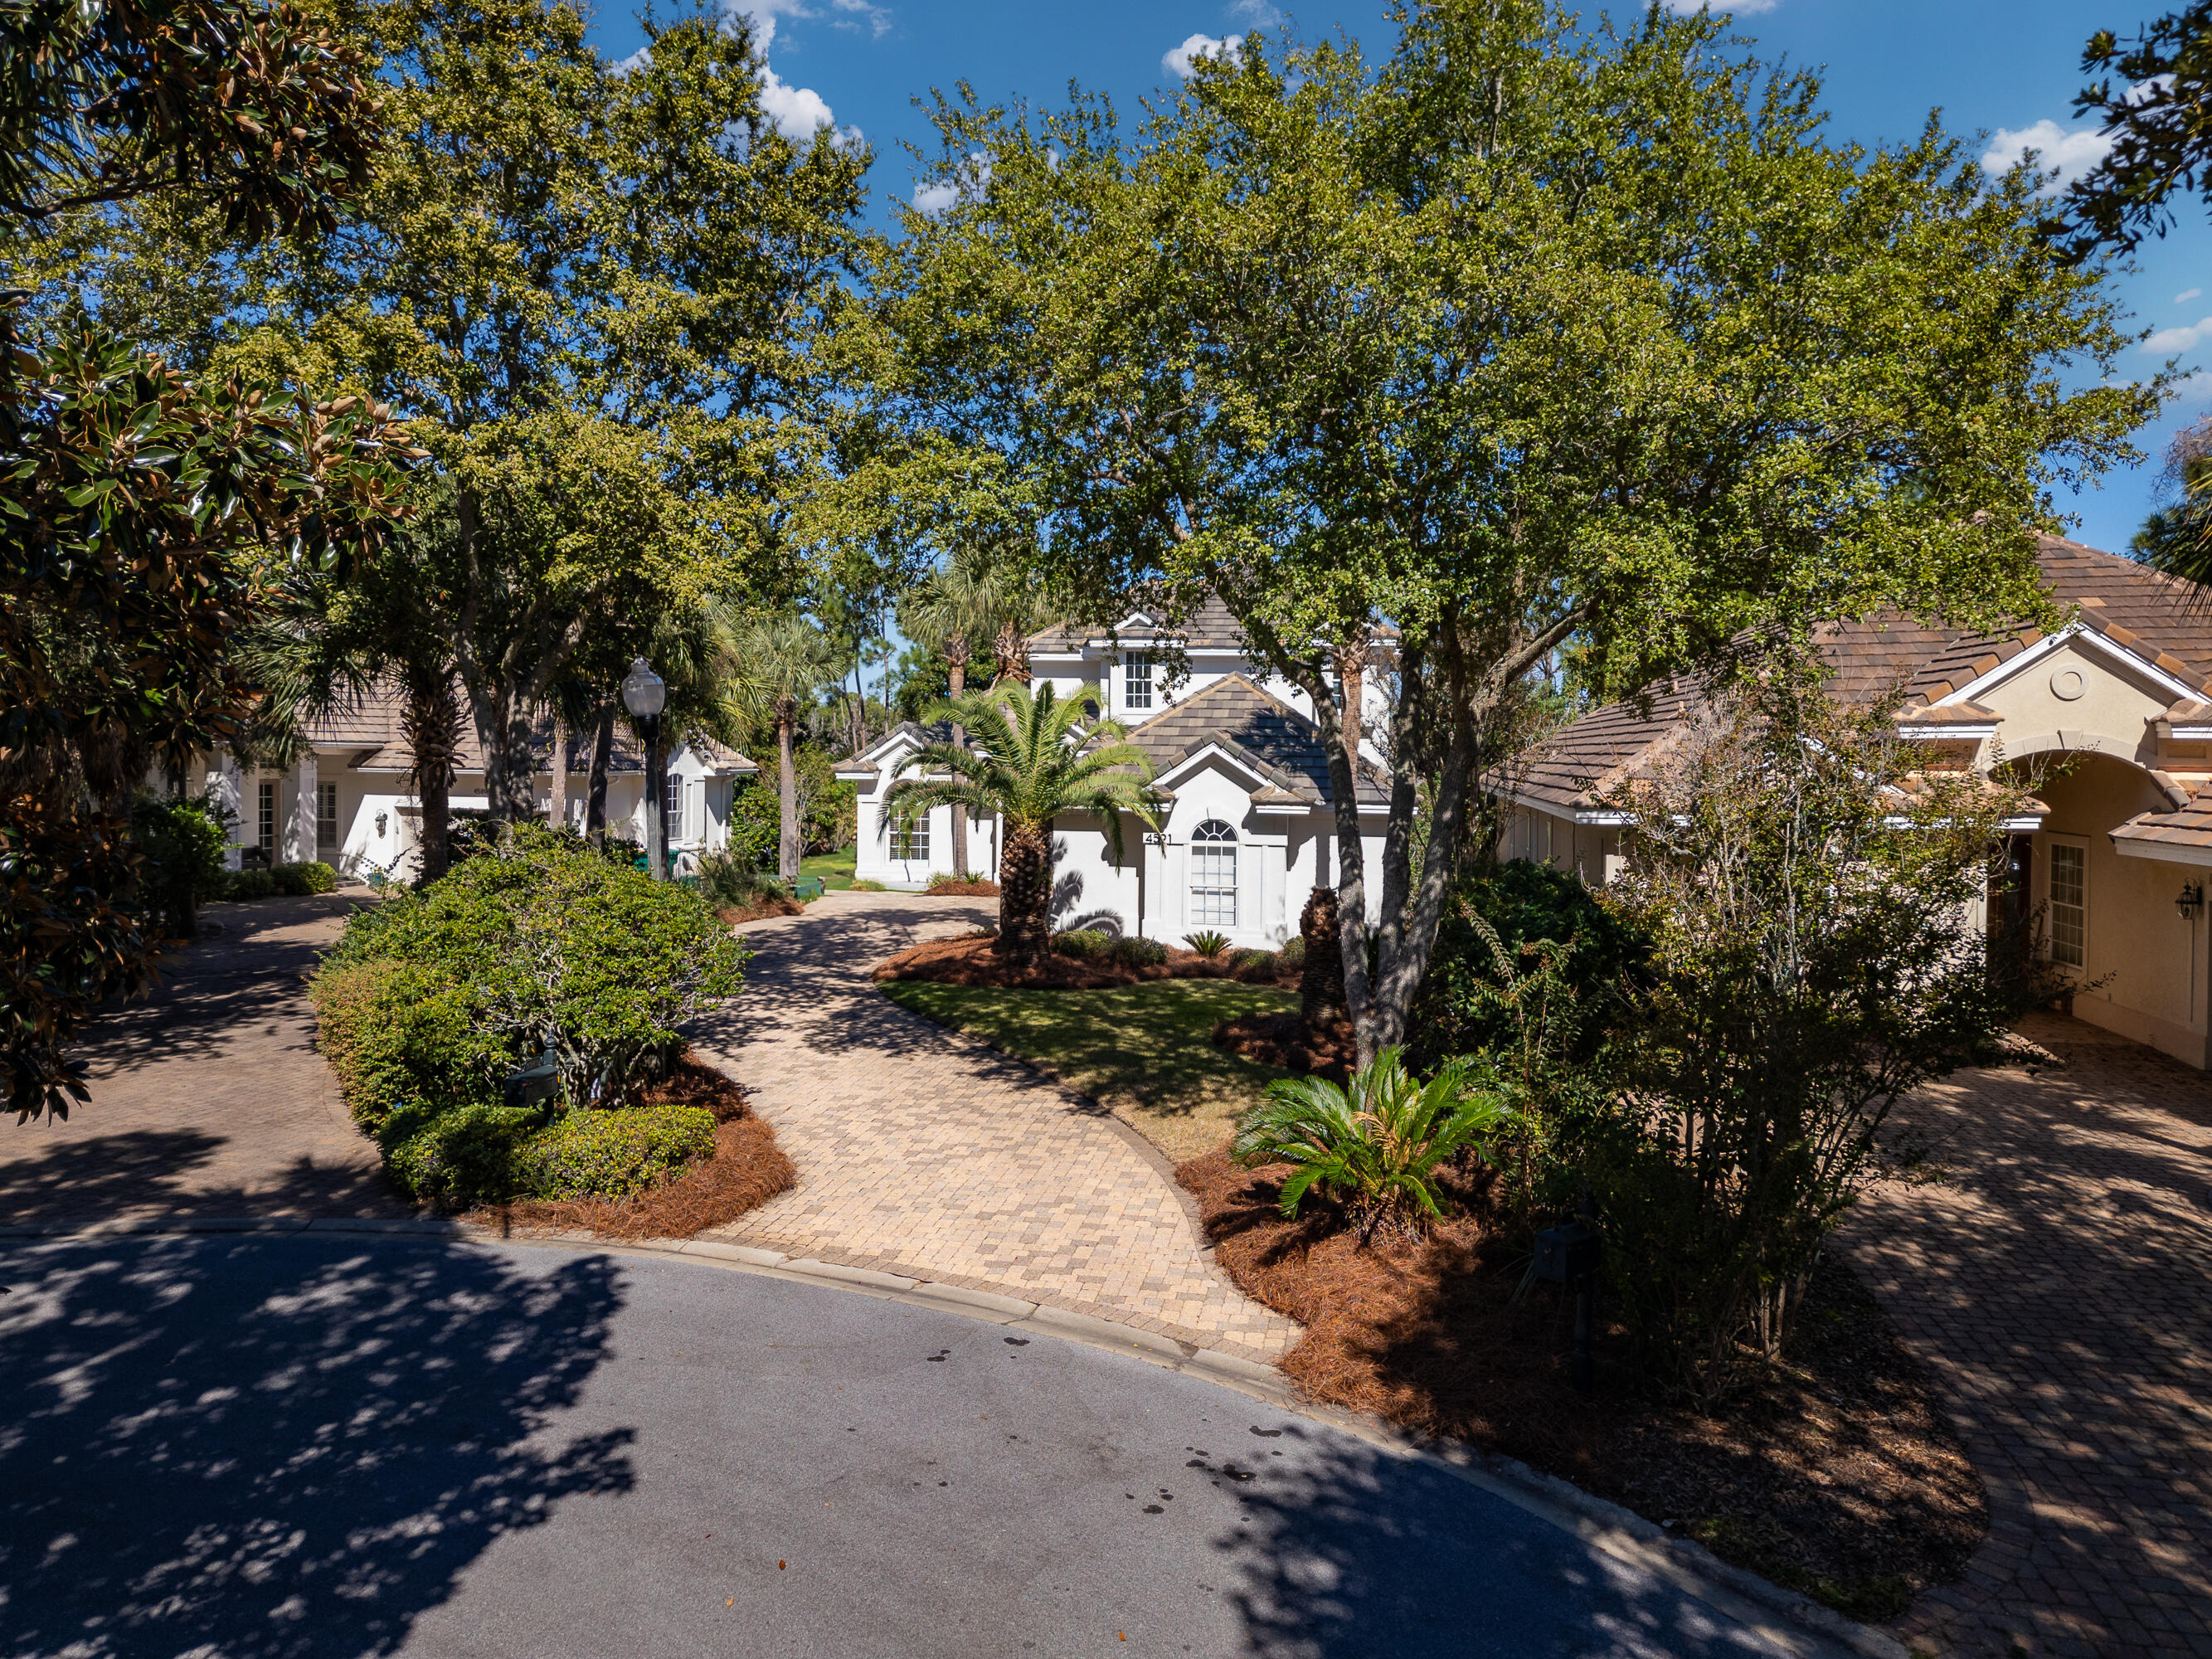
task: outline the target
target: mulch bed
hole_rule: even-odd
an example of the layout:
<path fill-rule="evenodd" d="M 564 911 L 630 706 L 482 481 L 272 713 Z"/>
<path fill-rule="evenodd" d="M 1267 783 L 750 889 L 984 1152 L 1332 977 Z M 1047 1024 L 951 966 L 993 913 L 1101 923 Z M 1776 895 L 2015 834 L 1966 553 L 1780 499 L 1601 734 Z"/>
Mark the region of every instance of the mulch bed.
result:
<path fill-rule="evenodd" d="M 732 926 L 768 917 L 803 915 L 805 905 L 792 896 L 764 892 L 757 894 L 743 906 L 725 906 L 718 908 L 716 914 L 726 925 Z"/>
<path fill-rule="evenodd" d="M 501 1228 L 589 1232 L 599 1237 L 622 1239 L 686 1237 L 735 1218 L 795 1185 L 795 1169 L 777 1145 L 772 1128 L 748 1109 L 736 1084 L 695 1059 L 687 1050 L 667 1082 L 650 1092 L 647 1103 L 706 1106 L 717 1120 L 714 1155 L 655 1187 L 628 1200 L 524 1200 L 481 1210 L 474 1218 Z"/>
<path fill-rule="evenodd" d="M 1301 1012 L 1295 1011 L 1249 1014 L 1223 1021 L 1213 1026 L 1210 1037 L 1214 1044 L 1255 1062 L 1301 1073 L 1317 1074 L 1340 1084 L 1346 1082 L 1356 1060 L 1356 1032 L 1348 1018 L 1340 1018 L 1323 1030 L 1319 1045 L 1308 1045 Z"/>
<path fill-rule="evenodd" d="M 1572 1303 L 1555 1285 L 1536 1285 L 1515 1300 L 1528 1260 L 1484 1233 L 1482 1179 L 1464 1182 L 1454 1194 L 1466 1208 L 1418 1243 L 1360 1246 L 1339 1217 L 1311 1206 L 1297 1222 L 1281 1218 L 1274 1198 L 1288 1166 L 1240 1170 L 1218 1152 L 1182 1164 L 1177 1179 L 1198 1198 L 1221 1266 L 1246 1292 L 1309 1327 L 1282 1368 L 1311 1395 L 1428 1435 L 1455 1437 L 1519 1459 L 1635 1510 L 1735 1563 L 1861 1620 L 1894 1618 L 1919 1591 L 1958 1579 L 1988 1526 L 1984 1492 L 1936 1399 L 1933 1381 L 1846 1266 L 1832 1260 L 1819 1271 L 1787 1366 L 1711 1413 L 1637 1391 L 1618 1370 L 1624 1334 L 1600 1315 L 1598 1387 L 1586 1398 L 1570 1389 Z"/>
<path fill-rule="evenodd" d="M 1239 979 L 1249 983 L 1295 985 L 1295 977 L 1255 977 L 1234 972 L 1225 959 L 1201 957 L 1194 952 L 1170 950 L 1164 963 L 1133 968 L 1103 961 L 1079 959 L 1052 952 L 1033 964 L 1019 967 L 996 954 L 994 934 L 979 933 L 927 942 L 890 957 L 871 970 L 876 981 L 902 980 L 1005 988 L 1087 990 L 1112 988 L 1147 981 L 1179 978 Z"/>
<path fill-rule="evenodd" d="M 1000 896 L 1001 889 L 995 881 L 981 878 L 961 881 L 933 879 L 927 885 L 926 895 L 932 896 L 994 897 Z"/>

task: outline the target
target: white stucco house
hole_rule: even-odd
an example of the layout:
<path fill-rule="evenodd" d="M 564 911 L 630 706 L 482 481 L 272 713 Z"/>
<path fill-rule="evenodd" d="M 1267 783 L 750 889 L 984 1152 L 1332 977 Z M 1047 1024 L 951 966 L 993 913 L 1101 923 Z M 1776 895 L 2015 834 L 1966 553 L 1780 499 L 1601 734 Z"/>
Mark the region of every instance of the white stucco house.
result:
<path fill-rule="evenodd" d="M 2021 914 L 2041 908 L 2045 957 L 2080 987 L 2071 1003 L 2075 1016 L 2204 1068 L 2212 1065 L 2212 927 L 2206 921 L 2205 885 L 2212 872 L 2212 620 L 2196 590 L 2129 560 L 2061 538 L 2043 538 L 2037 550 L 2045 584 L 2066 622 L 2052 633 L 2028 627 L 1986 635 L 1890 618 L 1826 627 L 1818 635 L 1836 696 L 1863 700 L 1902 687 L 1899 734 L 1927 746 L 1929 769 L 2000 772 L 2032 781 L 2040 811 L 2011 826 L 2008 884 L 1990 899 Z M 1587 714 L 1491 781 L 1511 805 L 1502 855 L 1548 860 L 1599 884 L 1618 866 L 1620 820 L 1605 799 L 1655 758 L 1701 693 L 1680 682 Z"/>
<path fill-rule="evenodd" d="M 1170 635 L 1141 611 L 1103 632 L 1050 629 L 1029 640 L 1029 660 L 1036 682 L 1072 696 L 1098 696 L 1150 759 L 1164 811 L 1157 831 L 1125 814 L 1122 860 L 1116 861 L 1106 830 L 1095 820 L 1074 815 L 1054 824 L 1054 927 L 1097 927 L 1179 945 L 1194 932 L 1220 932 L 1236 946 L 1274 947 L 1297 933 L 1300 912 L 1314 886 L 1335 882 L 1337 829 L 1321 738 L 1304 694 L 1258 669 L 1225 605 L 1211 599 L 1175 632 L 1188 672 L 1171 681 L 1161 652 Z M 924 744 L 948 734 L 907 722 L 836 769 L 858 790 L 858 876 L 914 889 L 953 869 L 951 808 L 938 808 L 908 830 L 891 823 L 884 797 Z M 1363 842 L 1370 860 L 1380 860 L 1388 776 L 1368 748 L 1358 787 Z M 995 821 L 970 822 L 968 862 L 978 874 L 995 874 L 998 842 Z M 1368 726 L 1381 719 L 1383 694 L 1371 681 L 1363 690 Z"/>
<path fill-rule="evenodd" d="M 407 777 L 412 759 L 402 738 L 397 698 L 380 694 L 316 723 L 297 762 L 282 769 L 246 766 L 228 749 L 203 757 L 198 769 L 209 792 L 234 814 L 234 840 L 225 862 L 234 871 L 245 863 L 325 862 L 349 878 L 366 878 L 374 871 L 404 880 L 416 874 L 422 805 Z M 705 738 L 677 742 L 667 769 L 670 847 L 702 854 L 726 846 L 732 792 L 757 769 L 752 762 Z M 610 833 L 641 842 L 645 838 L 642 751 L 618 726 L 608 764 L 607 819 Z M 581 830 L 587 808 L 592 733 L 571 733 L 565 747 L 567 822 Z M 464 732 L 450 803 L 455 811 L 486 809 L 481 749 L 471 727 Z M 536 797 L 541 812 L 551 803 L 552 725 L 547 719 L 537 738 Z"/>

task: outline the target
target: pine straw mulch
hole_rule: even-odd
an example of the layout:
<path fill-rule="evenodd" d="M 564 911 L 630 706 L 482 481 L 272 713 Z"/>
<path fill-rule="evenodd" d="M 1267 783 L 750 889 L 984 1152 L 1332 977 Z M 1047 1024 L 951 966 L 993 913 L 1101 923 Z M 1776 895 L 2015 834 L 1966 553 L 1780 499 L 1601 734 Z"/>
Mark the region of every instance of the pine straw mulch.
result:
<path fill-rule="evenodd" d="M 733 926 L 763 918 L 801 915 L 805 909 L 804 902 L 789 895 L 758 890 L 741 906 L 720 906 L 715 913 L 725 925 Z"/>
<path fill-rule="evenodd" d="M 718 1121 L 714 1156 L 627 1200 L 534 1200 L 484 1207 L 472 1218 L 503 1231 L 584 1231 L 605 1239 L 684 1238 L 735 1218 L 795 1185 L 795 1169 L 778 1146 L 772 1128 L 748 1109 L 739 1089 L 726 1076 L 695 1059 L 687 1049 L 668 1080 L 648 1093 L 647 1103 L 706 1106 Z"/>
<path fill-rule="evenodd" d="M 1699 1542 L 1723 1558 L 1862 1620 L 1894 1618 L 1919 1591 L 1958 1579 L 1988 1526 L 1985 1496 L 1936 1397 L 1932 1379 L 1847 1267 L 1832 1259 L 1818 1272 L 1788 1365 L 1711 1413 L 1637 1391 L 1620 1373 L 1624 1334 L 1600 1311 L 1597 1389 L 1587 1398 L 1570 1388 L 1572 1301 L 1557 1286 L 1538 1284 L 1514 1300 L 1528 1259 L 1485 1236 L 1480 1182 L 1455 1192 L 1463 1209 L 1417 1243 L 1361 1247 L 1340 1218 L 1313 1207 L 1297 1222 L 1281 1218 L 1274 1198 L 1288 1166 L 1243 1171 L 1218 1151 L 1180 1165 L 1177 1179 L 1198 1198 L 1220 1263 L 1243 1291 L 1309 1327 L 1282 1368 L 1310 1395 L 1425 1434 L 1455 1437 L 1564 1478 Z"/>
<path fill-rule="evenodd" d="M 926 887 L 926 896 L 994 897 L 1000 896 L 1001 889 L 997 882 L 987 878 L 976 878 L 963 880 L 951 880 L 933 878 Z"/>
<path fill-rule="evenodd" d="M 1210 1032 L 1212 1043 L 1258 1063 L 1304 1074 L 1316 1074 L 1341 1085 L 1347 1081 L 1356 1058 L 1356 1033 L 1348 1018 L 1340 1017 L 1323 1029 L 1319 1044 L 1309 1044 L 1301 1012 L 1294 1011 L 1249 1014 L 1218 1023 Z"/>
<path fill-rule="evenodd" d="M 916 981 L 956 985 L 1024 989 L 1096 990 L 1170 979 L 1213 978 L 1270 985 L 1296 984 L 1295 977 L 1237 974 L 1224 959 L 1202 957 L 1194 952 L 1170 950 L 1165 963 L 1133 968 L 1105 961 L 1078 959 L 1053 951 L 1032 964 L 1017 965 L 995 953 L 996 934 L 975 933 L 956 938 L 928 941 L 901 952 L 876 965 L 872 973 L 876 981 Z"/>

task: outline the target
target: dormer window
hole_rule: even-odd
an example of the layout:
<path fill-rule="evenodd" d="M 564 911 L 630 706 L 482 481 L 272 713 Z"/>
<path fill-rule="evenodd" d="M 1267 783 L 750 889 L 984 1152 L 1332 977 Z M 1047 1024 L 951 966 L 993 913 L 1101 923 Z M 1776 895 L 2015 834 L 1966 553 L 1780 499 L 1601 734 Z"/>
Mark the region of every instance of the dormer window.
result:
<path fill-rule="evenodd" d="M 1153 661 L 1150 653 L 1128 653 L 1123 659 L 1124 708 L 1132 712 L 1148 711 L 1153 708 Z"/>

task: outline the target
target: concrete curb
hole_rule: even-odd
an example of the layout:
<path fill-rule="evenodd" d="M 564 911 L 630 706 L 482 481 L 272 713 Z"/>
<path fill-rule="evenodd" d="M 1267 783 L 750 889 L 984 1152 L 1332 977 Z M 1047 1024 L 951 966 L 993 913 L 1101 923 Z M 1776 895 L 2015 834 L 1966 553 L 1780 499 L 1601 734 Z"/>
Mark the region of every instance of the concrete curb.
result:
<path fill-rule="evenodd" d="M 685 1260 L 741 1273 L 790 1279 L 912 1305 L 1113 1352 L 1195 1376 L 1340 1430 L 1404 1461 L 1420 1461 L 1491 1494 L 1682 1590 L 1804 1659 L 1848 1652 L 1871 1659 L 1911 1659 L 1910 1650 L 1883 1631 L 1856 1623 L 1749 1571 L 1723 1562 L 1694 1541 L 1675 1537 L 1643 1516 L 1515 1460 L 1480 1452 L 1462 1443 L 1412 1436 L 1379 1418 L 1306 1400 L 1279 1370 L 1241 1356 L 1177 1342 L 1146 1330 L 1018 1298 L 715 1241 L 608 1241 L 576 1235 L 503 1236 L 493 1229 L 436 1218 L 191 1218 L 94 1224 L 0 1227 L 0 1243 L 222 1234 L 346 1236 L 426 1241 L 437 1239 Z"/>

